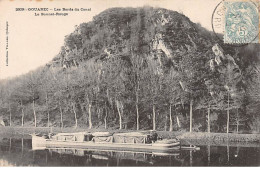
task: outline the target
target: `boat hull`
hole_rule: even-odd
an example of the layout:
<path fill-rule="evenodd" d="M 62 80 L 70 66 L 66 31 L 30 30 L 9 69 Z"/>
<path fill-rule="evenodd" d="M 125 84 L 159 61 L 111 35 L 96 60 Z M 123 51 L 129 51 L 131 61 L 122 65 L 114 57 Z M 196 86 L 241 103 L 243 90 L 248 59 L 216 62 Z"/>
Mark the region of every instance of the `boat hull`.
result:
<path fill-rule="evenodd" d="M 48 139 L 40 140 L 39 140 L 36 137 L 37 141 L 32 142 L 36 145 L 34 146 L 49 148 L 72 148 L 91 149 L 95 149 L 110 150 L 114 150 L 133 151 L 148 151 L 146 152 L 155 151 L 169 151 L 173 150 L 180 149 L 180 147 L 179 142 L 178 142 L 174 144 L 163 145 L 145 144 L 139 144 L 119 143 L 106 143 L 108 142 L 100 143 L 96 143 L 92 141 L 86 142 L 78 142 L 58 141 Z M 39 142 L 39 144 L 36 143 Z"/>
<path fill-rule="evenodd" d="M 32 149 L 35 150 L 44 150 L 46 147 L 46 139 L 45 139 L 42 137 L 37 136 L 35 135 L 31 135 L 32 137 Z"/>
<path fill-rule="evenodd" d="M 180 142 L 175 142 L 173 143 L 167 143 L 169 144 L 165 143 L 167 144 L 163 143 L 153 143 L 152 146 L 155 147 L 165 149 L 175 147 L 180 145 Z"/>

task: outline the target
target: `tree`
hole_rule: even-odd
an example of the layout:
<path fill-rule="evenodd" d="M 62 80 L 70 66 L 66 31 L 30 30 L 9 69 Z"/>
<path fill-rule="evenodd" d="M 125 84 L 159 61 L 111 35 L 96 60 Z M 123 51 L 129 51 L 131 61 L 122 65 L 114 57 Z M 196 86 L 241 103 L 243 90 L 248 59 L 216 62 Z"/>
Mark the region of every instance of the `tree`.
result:
<path fill-rule="evenodd" d="M 219 108 L 220 109 L 225 110 L 227 111 L 226 132 L 227 133 L 229 133 L 230 117 L 230 111 L 238 106 L 240 107 L 243 104 L 237 104 L 242 101 L 244 96 L 244 89 L 241 84 L 242 78 L 241 70 L 240 69 L 235 60 L 236 59 L 238 58 L 236 53 L 233 57 L 229 55 L 225 55 L 223 49 L 217 44 L 215 45 L 214 45 L 212 49 L 215 54 L 215 59 L 212 59 L 211 68 L 212 71 L 217 74 L 217 77 L 214 82 L 214 90 L 211 91 L 211 95 L 213 96 L 215 101 Z"/>
<path fill-rule="evenodd" d="M 162 92 L 162 85 L 161 85 L 163 74 L 160 68 L 161 67 L 156 68 L 156 62 L 152 61 L 149 61 L 147 58 L 147 68 L 144 69 L 144 80 L 143 78 L 144 84 L 143 83 L 144 90 L 143 88 L 144 93 L 145 101 L 149 107 L 149 111 L 152 115 L 152 129 L 155 130 L 156 130 L 156 112 L 157 112 L 156 108 L 160 103 L 161 98 L 160 97 L 160 92 Z M 151 110 L 152 107 L 152 112 Z"/>
<path fill-rule="evenodd" d="M 78 101 L 80 106 L 83 113 L 83 114 L 87 115 L 88 114 L 87 120 L 88 120 L 89 129 L 91 129 L 93 125 L 92 120 L 93 119 L 92 114 L 92 108 L 97 102 L 95 99 L 98 92 L 99 92 L 99 88 L 98 81 L 101 74 L 97 65 L 93 62 L 89 62 L 77 68 L 77 72 L 74 75 L 78 78 L 75 83 L 76 84 L 80 84 L 77 86 L 73 86 L 75 87 L 71 89 L 71 93 L 72 92 L 74 97 L 71 98 L 75 98 L 73 100 L 74 104 Z M 75 99 L 78 98 L 78 100 Z"/>
<path fill-rule="evenodd" d="M 54 75 L 52 71 L 50 70 L 52 69 L 46 68 L 45 74 L 41 80 L 41 84 L 42 88 L 41 88 L 44 93 L 45 97 L 45 102 L 46 110 L 45 110 L 47 113 L 47 127 L 50 127 L 50 110 L 51 110 L 50 106 L 51 100 L 50 96 L 53 95 L 54 88 L 53 87 L 54 82 L 52 82 L 57 80 Z"/>
<path fill-rule="evenodd" d="M 164 81 L 164 85 L 166 86 L 163 93 L 165 99 L 167 103 L 165 104 L 169 105 L 169 125 L 170 123 L 169 131 L 173 131 L 173 118 L 172 113 L 173 107 L 173 105 L 176 113 L 176 106 L 180 104 L 181 104 L 181 100 L 180 95 L 182 91 L 179 81 L 179 73 L 175 70 L 172 68 L 171 67 L 168 74 L 165 74 Z"/>
<path fill-rule="evenodd" d="M 26 103 L 31 103 L 32 108 L 33 112 L 34 122 L 34 127 L 37 127 L 37 119 L 36 106 L 36 102 L 39 98 L 39 94 L 40 82 L 39 78 L 40 74 L 36 72 L 34 73 L 30 72 L 28 75 L 24 76 L 24 77 L 19 86 L 19 90 L 17 92 L 16 96 L 21 96 L 21 98 L 17 98 L 17 99 L 20 103 L 22 105 L 24 99 Z M 22 120 L 24 115 L 22 111 Z M 23 112 L 23 109 L 22 110 Z"/>
<path fill-rule="evenodd" d="M 187 103 L 187 101 L 189 105 L 190 123 L 189 131 L 192 132 L 193 111 L 193 107 L 197 107 L 195 103 L 200 100 L 203 93 L 207 90 L 204 80 L 206 77 L 207 72 L 206 67 L 206 55 L 208 54 L 203 55 L 197 51 L 196 47 L 189 47 L 187 51 L 184 53 L 182 58 L 179 63 L 178 67 L 178 72 L 180 73 L 180 77 L 179 82 L 181 86 L 183 91 L 181 92 L 182 98 L 182 102 Z"/>
<path fill-rule="evenodd" d="M 53 81 L 53 88 L 51 89 L 53 94 L 52 104 L 56 106 L 55 109 L 57 108 L 60 114 L 60 127 L 63 128 L 64 126 L 64 121 L 63 123 L 64 117 L 64 112 L 66 105 L 68 93 L 68 81 L 67 77 L 68 77 L 66 73 L 57 73 L 56 76 L 56 80 Z"/>
<path fill-rule="evenodd" d="M 139 130 L 140 126 L 139 124 L 140 122 L 139 106 L 140 102 L 140 96 L 142 93 L 143 92 L 141 87 L 143 87 L 143 83 L 142 83 L 144 76 L 143 72 L 144 68 L 144 59 L 141 59 L 143 58 L 139 56 L 135 56 L 134 54 L 132 54 L 131 58 L 132 70 L 131 68 L 132 75 L 131 80 L 132 80 L 131 84 L 132 83 L 134 90 L 135 99 L 136 117 L 136 129 Z"/>

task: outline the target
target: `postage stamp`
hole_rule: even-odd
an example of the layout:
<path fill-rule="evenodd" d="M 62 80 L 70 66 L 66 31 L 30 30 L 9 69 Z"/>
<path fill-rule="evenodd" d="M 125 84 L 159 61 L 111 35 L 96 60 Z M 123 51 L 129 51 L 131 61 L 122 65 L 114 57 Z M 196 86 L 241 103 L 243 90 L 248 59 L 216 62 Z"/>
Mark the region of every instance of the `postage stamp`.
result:
<path fill-rule="evenodd" d="M 224 3 L 225 12 L 224 19 L 225 24 L 224 25 L 224 43 L 235 44 L 255 43 L 259 43 L 259 14 L 258 3 L 248 0 L 247 1 L 243 0 L 238 1 L 230 0 L 225 0 Z"/>

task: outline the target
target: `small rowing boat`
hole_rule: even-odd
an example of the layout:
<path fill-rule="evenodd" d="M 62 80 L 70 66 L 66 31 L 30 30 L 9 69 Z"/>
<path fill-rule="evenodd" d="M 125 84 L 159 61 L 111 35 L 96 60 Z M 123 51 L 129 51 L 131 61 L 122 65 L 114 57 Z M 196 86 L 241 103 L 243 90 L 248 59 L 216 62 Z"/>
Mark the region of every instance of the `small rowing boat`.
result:
<path fill-rule="evenodd" d="M 92 133 L 87 132 L 69 133 L 59 133 L 55 135 L 41 136 L 36 134 L 32 134 L 32 145 L 33 149 L 42 148 L 61 148 L 59 147 L 68 148 L 95 149 L 117 150 L 130 151 L 168 151 L 175 150 L 180 148 L 180 141 L 177 139 L 169 139 L 157 140 L 157 134 L 153 131 L 146 132 L 141 132 L 119 133 L 100 132 Z"/>

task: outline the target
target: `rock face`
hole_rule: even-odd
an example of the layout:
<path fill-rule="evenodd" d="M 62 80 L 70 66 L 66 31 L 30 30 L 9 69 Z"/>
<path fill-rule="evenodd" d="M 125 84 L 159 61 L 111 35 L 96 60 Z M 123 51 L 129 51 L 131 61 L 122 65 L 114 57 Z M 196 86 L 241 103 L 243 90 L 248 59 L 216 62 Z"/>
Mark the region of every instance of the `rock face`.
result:
<path fill-rule="evenodd" d="M 242 93 L 241 88 L 238 88 L 238 83 L 242 81 L 242 76 L 241 71 L 239 67 L 235 61 L 233 57 L 228 54 L 226 55 L 224 54 L 224 50 L 221 48 L 219 44 L 215 44 L 212 48 L 213 53 L 214 51 L 215 57 L 211 59 L 209 63 L 211 71 L 218 74 L 218 75 L 222 76 L 222 84 L 224 88 L 227 91 L 221 91 L 224 92 L 229 92 L 232 99 L 233 98 L 238 97 L 238 95 Z M 210 81 L 206 81 L 206 85 L 207 85 L 210 92 L 211 96 L 216 97 L 218 96 L 216 95 L 224 95 L 226 94 L 217 93 L 216 88 L 214 84 L 217 83 L 212 80 L 208 80 Z"/>
<path fill-rule="evenodd" d="M 93 58 L 101 59 L 113 55 L 123 54 L 129 57 L 132 52 L 149 55 L 153 60 L 157 60 L 158 65 L 162 66 L 170 60 L 173 64 L 177 64 L 179 59 L 185 52 L 194 50 L 205 53 L 213 45 L 211 39 L 203 36 L 199 33 L 197 25 L 193 23 L 185 16 L 174 11 L 158 8 L 148 8 L 115 8 L 109 9 L 94 17 L 93 21 L 88 23 L 84 23 L 76 27 L 75 31 L 66 37 L 64 46 L 61 50 L 59 56 L 54 59 L 60 61 L 61 65 L 66 67 L 78 65 L 81 61 Z"/>
<path fill-rule="evenodd" d="M 225 55 L 223 50 L 219 44 L 215 44 L 215 42 L 211 36 L 206 30 L 193 23 L 185 16 L 177 12 L 159 8 L 145 7 L 147 8 L 113 8 L 105 11 L 94 17 L 92 22 L 84 23 L 77 26 L 74 32 L 66 37 L 64 46 L 61 50 L 59 55 L 55 58 L 55 62 L 59 61 L 61 66 L 65 68 L 80 65 L 82 61 L 86 61 L 93 58 L 99 64 L 100 74 L 102 70 L 102 62 L 113 57 L 120 57 L 128 62 L 133 54 L 138 55 L 139 58 L 148 57 L 147 60 L 154 63 L 158 74 L 162 74 L 168 69 L 173 66 L 179 74 L 181 67 L 180 62 L 186 57 L 199 56 L 204 57 L 204 61 L 210 62 L 204 67 L 210 69 L 212 73 L 217 73 L 224 76 L 223 86 L 231 93 L 231 97 L 237 95 L 237 89 L 236 85 L 241 81 L 241 72 L 233 57 L 229 55 Z M 214 97 L 218 96 L 220 91 L 217 91 L 214 79 L 205 79 L 209 92 Z M 178 81 L 183 89 L 187 91 L 185 81 Z"/>

